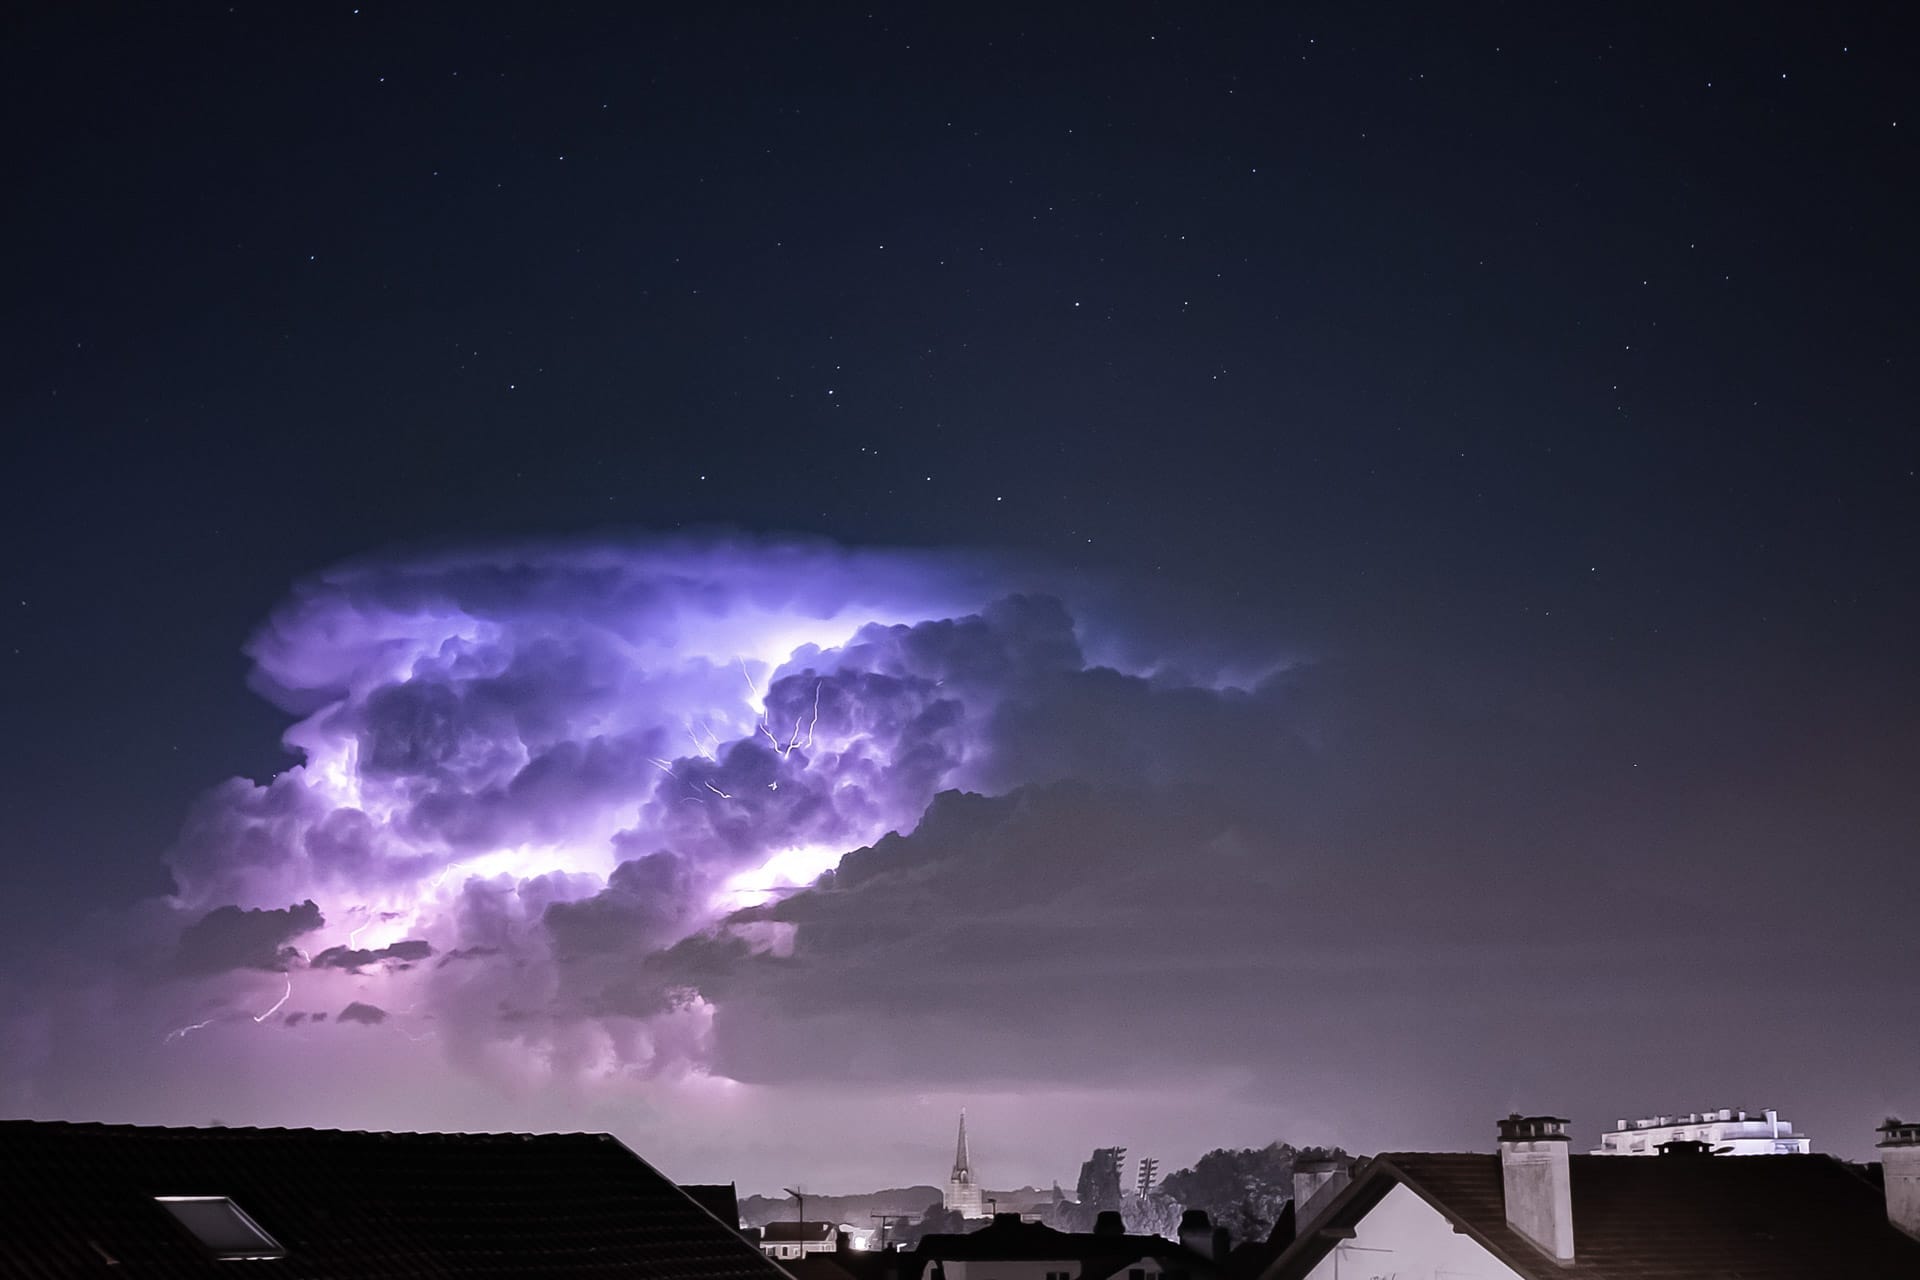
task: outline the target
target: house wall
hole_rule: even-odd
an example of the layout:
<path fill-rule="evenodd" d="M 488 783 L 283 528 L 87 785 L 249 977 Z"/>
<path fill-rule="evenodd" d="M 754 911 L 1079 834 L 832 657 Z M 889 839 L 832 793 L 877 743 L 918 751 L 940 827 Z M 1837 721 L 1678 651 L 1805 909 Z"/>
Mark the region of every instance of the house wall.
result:
<path fill-rule="evenodd" d="M 1340 1242 L 1309 1274 L 1309 1280 L 1523 1280 L 1468 1236 L 1455 1232 L 1450 1221 L 1403 1185 L 1396 1185 L 1357 1225 L 1355 1238 Z"/>

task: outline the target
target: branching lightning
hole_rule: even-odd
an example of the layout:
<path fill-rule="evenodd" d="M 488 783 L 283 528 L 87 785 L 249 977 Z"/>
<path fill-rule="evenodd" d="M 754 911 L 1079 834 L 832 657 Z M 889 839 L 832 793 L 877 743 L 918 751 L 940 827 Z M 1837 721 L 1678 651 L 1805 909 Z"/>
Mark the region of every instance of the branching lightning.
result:
<path fill-rule="evenodd" d="M 821 693 L 824 681 L 818 681 L 816 686 L 812 718 L 807 724 L 805 741 L 801 743 L 801 724 L 806 714 L 798 715 L 792 733 L 784 744 L 774 735 L 766 721 L 764 710 L 761 722 L 757 727 L 759 732 L 765 736 L 783 760 L 788 759 L 796 748 L 803 747 L 810 749 L 813 744 L 814 731 L 817 726 Z"/>

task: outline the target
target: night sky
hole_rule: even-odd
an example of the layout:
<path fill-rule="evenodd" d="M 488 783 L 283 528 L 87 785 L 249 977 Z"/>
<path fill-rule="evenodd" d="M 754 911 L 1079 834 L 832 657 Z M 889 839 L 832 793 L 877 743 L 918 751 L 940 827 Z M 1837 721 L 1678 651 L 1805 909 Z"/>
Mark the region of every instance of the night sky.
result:
<path fill-rule="evenodd" d="M 1582 1143 L 1618 1115 L 1776 1106 L 1827 1150 L 1863 1155 L 1883 1114 L 1920 1111 L 1913 1009 L 1920 757 L 1915 38 L 1898 7 L 1601 6 L 948 8 L 209 5 L 15 7 L 0 36 L 6 198 L 0 205 L 0 725 L 0 1111 L 46 1117 L 404 1128 L 611 1128 L 677 1177 L 837 1190 L 941 1179 L 960 1105 L 988 1184 L 1067 1181 L 1092 1145 L 1124 1144 L 1175 1167 L 1218 1144 L 1485 1149 L 1508 1110 L 1570 1115 Z"/>

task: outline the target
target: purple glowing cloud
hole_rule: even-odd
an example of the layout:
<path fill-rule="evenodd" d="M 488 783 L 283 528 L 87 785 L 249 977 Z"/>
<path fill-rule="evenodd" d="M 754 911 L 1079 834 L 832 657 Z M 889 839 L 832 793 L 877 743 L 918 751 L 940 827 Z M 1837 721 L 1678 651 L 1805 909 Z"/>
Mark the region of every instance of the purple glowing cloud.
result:
<path fill-rule="evenodd" d="M 177 944 L 183 971 L 226 975 L 222 989 L 195 995 L 208 1028 L 238 1025 L 286 1002 L 296 977 L 302 1002 L 382 1008 L 410 1040 L 437 1034 L 457 1058 L 499 1074 L 581 1060 L 627 1076 L 707 1069 L 714 1006 L 695 984 L 649 978 L 646 962 L 697 936 L 773 959 L 792 952 L 793 927 L 735 912 L 783 898 L 889 832 L 911 830 L 938 792 L 953 788 L 1002 789 L 1041 773 L 999 741 L 1006 727 L 1090 666 L 1064 604 L 978 562 L 929 554 L 853 552 L 822 545 L 705 541 L 621 547 L 531 547 L 346 566 L 303 584 L 250 643 L 254 686 L 298 718 L 284 737 L 301 762 L 263 784 L 234 778 L 205 795 L 168 858 L 178 889 L 171 906 L 194 919 Z M 285 972 L 285 991 L 246 973 Z"/>

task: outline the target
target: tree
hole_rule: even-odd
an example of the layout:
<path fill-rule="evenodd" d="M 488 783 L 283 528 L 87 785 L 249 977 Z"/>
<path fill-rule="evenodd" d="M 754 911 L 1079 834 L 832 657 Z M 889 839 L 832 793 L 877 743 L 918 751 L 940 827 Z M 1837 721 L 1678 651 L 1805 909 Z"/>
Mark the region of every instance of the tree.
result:
<path fill-rule="evenodd" d="M 965 1220 L 959 1209 L 948 1209 L 942 1201 L 935 1201 L 928 1206 L 922 1217 L 919 1227 L 921 1234 L 956 1234 L 965 1232 Z"/>
<path fill-rule="evenodd" d="M 1189 1209 L 1205 1209 L 1215 1226 L 1226 1228 L 1236 1241 L 1264 1240 L 1287 1201 L 1291 1199 L 1293 1166 L 1298 1159 L 1344 1158 L 1345 1153 L 1336 1148 L 1294 1149 L 1290 1144 L 1276 1142 L 1259 1149 L 1217 1149 L 1204 1155 L 1192 1168 L 1180 1170 L 1163 1180 L 1160 1190 Z"/>
<path fill-rule="evenodd" d="M 1127 1196 L 1121 1207 L 1125 1229 L 1129 1234 L 1158 1235 L 1176 1241 L 1184 1205 L 1162 1191 L 1156 1190 L 1144 1196 Z"/>
<path fill-rule="evenodd" d="M 1078 1184 L 1078 1202 L 1089 1216 L 1105 1211 L 1120 1210 L 1122 1197 L 1121 1182 L 1121 1168 L 1126 1148 L 1097 1148 L 1082 1167 Z"/>

